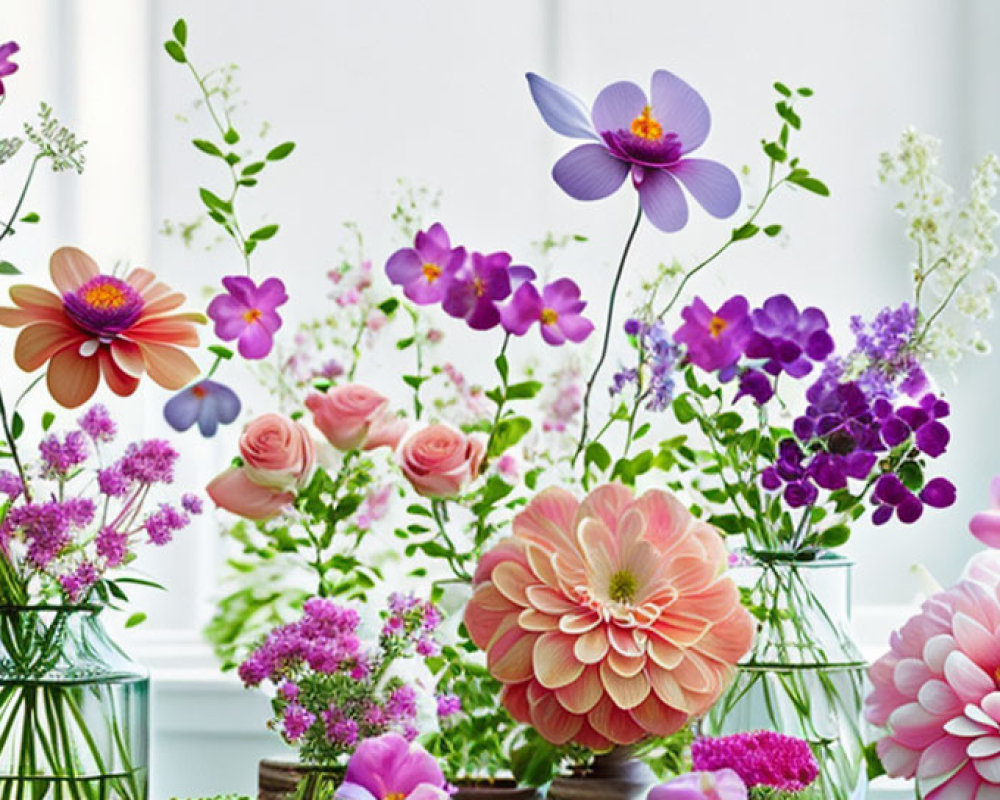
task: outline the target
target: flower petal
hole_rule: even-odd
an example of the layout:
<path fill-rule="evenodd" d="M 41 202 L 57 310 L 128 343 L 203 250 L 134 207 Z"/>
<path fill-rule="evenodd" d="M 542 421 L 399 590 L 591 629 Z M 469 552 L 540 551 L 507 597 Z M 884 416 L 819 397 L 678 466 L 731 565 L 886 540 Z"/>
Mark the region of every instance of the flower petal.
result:
<path fill-rule="evenodd" d="M 139 378 L 124 371 L 118 366 L 109 349 L 101 348 L 97 355 L 105 382 L 113 393 L 122 397 L 130 396 L 135 392 L 139 384 Z"/>
<path fill-rule="evenodd" d="M 273 517 L 294 500 L 294 495 L 288 492 L 281 492 L 261 486 L 249 480 L 241 468 L 230 468 L 211 481 L 206 488 L 206 492 L 216 505 L 242 517 L 252 520 L 263 520 Z"/>
<path fill-rule="evenodd" d="M 19 333 L 14 350 L 14 361 L 25 372 L 32 372 L 43 365 L 58 352 L 67 348 L 77 350 L 80 344 L 87 339 L 84 335 L 64 324 L 47 321 L 31 323 Z"/>
<path fill-rule="evenodd" d="M 49 392 L 55 401 L 66 408 L 75 408 L 86 402 L 96 391 L 99 381 L 100 371 L 99 362 L 96 357 L 87 358 L 80 356 L 76 348 L 70 347 L 60 351 L 53 356 L 49 364 L 46 377 Z"/>
<path fill-rule="evenodd" d="M 593 105 L 592 120 L 597 132 L 628 130 L 633 120 L 640 115 L 647 104 L 647 99 L 644 91 L 634 83 L 623 81 L 614 83 L 604 88 L 598 95 Z"/>
<path fill-rule="evenodd" d="M 555 181 L 565 192 L 575 199 L 585 201 L 601 199 L 614 193 L 624 182 L 629 170 L 629 165 L 613 157 L 602 144 L 584 144 L 570 151 L 557 161 L 553 168 L 552 174 Z"/>
<path fill-rule="evenodd" d="M 152 380 L 164 388 L 170 390 L 177 390 L 185 386 L 197 377 L 200 371 L 197 365 L 187 354 L 172 346 L 142 342 L 137 342 L 141 350 L 147 372 Z"/>
<path fill-rule="evenodd" d="M 575 637 L 559 632 L 547 632 L 538 637 L 534 644 L 532 659 L 535 679 L 546 689 L 556 689 L 569 685 L 578 679 L 584 670 L 584 664 L 574 657 Z"/>
<path fill-rule="evenodd" d="M 546 123 L 553 131 L 569 137 L 584 139 L 597 139 L 598 137 L 593 129 L 585 104 L 573 94 L 552 82 L 530 71 L 526 76 L 532 98 Z"/>
<path fill-rule="evenodd" d="M 699 147 L 707 138 L 711 123 L 710 113 L 707 105 L 699 93 L 683 80 L 665 69 L 654 72 L 651 82 L 651 103 L 653 116 L 661 122 L 665 132 L 673 132 L 677 134 L 682 146 L 681 153 L 685 154 Z"/>
<path fill-rule="evenodd" d="M 50 258 L 50 273 L 53 282 L 61 294 L 66 294 L 74 292 L 90 279 L 98 275 L 100 271 L 96 263 L 91 257 L 78 248 L 72 247 L 63 247 L 56 250 Z"/>
<path fill-rule="evenodd" d="M 702 159 L 685 159 L 668 168 L 671 174 L 677 178 L 708 213 L 716 218 L 728 218 L 739 208 L 741 192 L 738 180 L 730 169 L 718 162 Z"/>
<path fill-rule="evenodd" d="M 676 232 L 684 227 L 688 219 L 688 206 L 679 185 L 668 171 L 660 169 L 643 169 L 643 176 L 638 188 L 642 210 L 652 224 L 662 232 Z"/>

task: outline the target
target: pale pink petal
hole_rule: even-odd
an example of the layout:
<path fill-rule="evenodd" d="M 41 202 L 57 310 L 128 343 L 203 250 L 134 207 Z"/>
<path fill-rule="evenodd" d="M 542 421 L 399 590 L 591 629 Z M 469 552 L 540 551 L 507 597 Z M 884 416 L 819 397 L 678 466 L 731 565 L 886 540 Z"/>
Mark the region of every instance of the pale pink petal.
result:
<path fill-rule="evenodd" d="M 603 626 L 577 637 L 574 647 L 574 655 L 576 659 L 585 664 L 596 664 L 603 660 L 608 651 L 610 646 L 605 628 Z"/>
<path fill-rule="evenodd" d="M 556 696 L 563 707 L 572 714 L 586 714 L 595 707 L 603 695 L 603 686 L 601 682 L 598 667 L 588 666 L 578 678 L 570 684 L 557 689 Z"/>
<path fill-rule="evenodd" d="M 92 258 L 81 250 L 74 247 L 63 247 L 56 250 L 50 258 L 50 273 L 53 282 L 61 294 L 73 293 L 91 279 L 99 274 L 100 270 Z"/>
<path fill-rule="evenodd" d="M 997 688 L 995 682 L 963 652 L 955 651 L 949 655 L 945 663 L 944 672 L 949 684 L 961 700 L 968 703 L 976 703 L 986 695 Z"/>
<path fill-rule="evenodd" d="M 583 673 L 584 664 L 574 657 L 575 637 L 558 632 L 547 632 L 538 637 L 534 644 L 532 659 L 535 679 L 546 689 L 557 689 L 573 683 Z"/>
<path fill-rule="evenodd" d="M 966 760 L 965 745 L 963 741 L 949 737 L 943 737 L 926 748 L 920 756 L 915 775 L 920 778 L 929 778 L 943 775 L 953 770 Z"/>

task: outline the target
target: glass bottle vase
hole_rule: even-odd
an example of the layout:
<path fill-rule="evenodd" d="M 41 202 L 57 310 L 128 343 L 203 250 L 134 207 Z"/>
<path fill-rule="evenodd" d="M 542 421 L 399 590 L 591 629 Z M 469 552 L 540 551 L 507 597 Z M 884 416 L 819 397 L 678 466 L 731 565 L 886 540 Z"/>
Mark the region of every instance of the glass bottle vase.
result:
<path fill-rule="evenodd" d="M 0 606 L 0 800 L 146 800 L 148 793 L 148 673 L 129 659 L 109 638 L 100 620 L 98 606 L 34 606 Z"/>
<path fill-rule="evenodd" d="M 702 732 L 714 736 L 764 729 L 799 737 L 809 742 L 819 765 L 819 775 L 814 786 L 817 796 L 829 800 L 863 800 L 867 790 L 862 719 L 862 709 L 867 666 L 849 628 L 852 562 L 835 554 L 759 553 L 749 554 L 730 572 L 742 589 L 744 603 L 758 621 L 754 646 L 738 667 L 735 681 L 703 721 Z"/>

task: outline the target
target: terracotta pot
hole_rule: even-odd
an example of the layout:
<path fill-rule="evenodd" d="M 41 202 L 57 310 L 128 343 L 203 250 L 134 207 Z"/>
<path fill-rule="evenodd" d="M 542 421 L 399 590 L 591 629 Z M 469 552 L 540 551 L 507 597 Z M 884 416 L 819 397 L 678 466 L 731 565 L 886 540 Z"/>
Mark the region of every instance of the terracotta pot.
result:
<path fill-rule="evenodd" d="M 308 776 L 331 781 L 337 786 L 343 776 L 343 769 L 321 767 L 305 765 L 299 763 L 265 759 L 260 761 L 258 775 L 258 800 L 284 800 L 293 795 L 302 779 Z"/>
<path fill-rule="evenodd" d="M 452 796 L 453 800 L 536 800 L 540 797 L 538 791 L 531 787 L 521 787 L 513 780 L 498 779 L 496 780 L 461 781 L 456 784 L 458 789 L 457 793 Z"/>
<path fill-rule="evenodd" d="M 648 790 L 657 783 L 654 774 L 644 763 L 633 757 L 633 748 L 617 747 L 608 753 L 597 756 L 590 767 L 574 769 L 571 775 L 554 779 L 547 794 L 548 800 L 624 800 L 645 800 Z"/>

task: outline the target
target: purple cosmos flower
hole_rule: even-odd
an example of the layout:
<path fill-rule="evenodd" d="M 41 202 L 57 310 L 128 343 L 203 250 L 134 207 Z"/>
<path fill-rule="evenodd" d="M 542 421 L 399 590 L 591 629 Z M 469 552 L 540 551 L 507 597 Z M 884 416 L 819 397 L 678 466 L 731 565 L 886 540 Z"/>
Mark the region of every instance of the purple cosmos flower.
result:
<path fill-rule="evenodd" d="M 259 287 L 247 276 L 228 276 L 221 281 L 228 294 L 220 294 L 213 299 L 207 309 L 208 316 L 215 322 L 215 334 L 224 341 L 238 340 L 238 348 L 240 355 L 247 359 L 261 359 L 269 354 L 273 346 L 273 335 L 282 326 L 282 320 L 275 310 L 289 300 L 283 282 L 277 278 L 268 278 Z"/>
<path fill-rule="evenodd" d="M 587 303 L 580 299 L 580 290 L 577 284 L 570 279 L 562 278 L 546 285 L 540 293 L 533 283 L 527 281 L 518 288 L 509 304 L 501 310 L 501 320 L 505 331 L 518 336 L 524 335 L 535 321 L 539 322 L 542 337 L 546 343 L 556 346 L 564 344 L 567 340 L 579 343 L 586 339 L 594 329 L 593 323 L 581 314 Z"/>
<path fill-rule="evenodd" d="M 452 248 L 447 233 L 441 223 L 435 223 L 426 231 L 418 231 L 412 248 L 399 249 L 386 262 L 386 273 L 392 283 L 403 287 L 404 294 L 417 305 L 425 305 L 442 302 L 454 275 L 465 262 L 467 253 L 463 247 Z"/>
<path fill-rule="evenodd" d="M 19 66 L 10 61 L 11 56 L 18 52 L 20 48 L 18 44 L 12 40 L 0 46 L 0 97 L 5 96 L 5 90 L 2 79 L 14 73 L 18 70 Z"/>
<path fill-rule="evenodd" d="M 170 426 L 180 432 L 186 431 L 197 422 L 201 435 L 207 438 L 216 435 L 219 423 L 230 424 L 238 417 L 241 409 L 241 401 L 234 391 L 222 384 L 211 380 L 203 380 L 175 394 L 164 406 L 164 417 Z"/>
<path fill-rule="evenodd" d="M 812 361 L 822 361 L 830 355 L 834 348 L 834 343 L 828 332 L 828 320 L 820 309 L 809 307 L 800 313 L 792 300 L 787 295 L 777 295 L 766 300 L 762 308 L 755 310 L 752 315 L 754 329 L 746 345 L 746 355 L 751 358 L 765 360 L 763 368 L 767 373 L 776 376 L 784 372 L 795 378 L 802 378 L 812 370 Z"/>
<path fill-rule="evenodd" d="M 749 314 L 749 306 L 745 297 L 737 295 L 726 301 L 715 313 L 699 297 L 695 297 L 691 305 L 683 309 L 682 316 L 685 322 L 674 334 L 674 341 L 687 345 L 687 360 L 708 372 L 720 371 L 720 379 L 724 381 L 729 379 L 752 331 L 752 324 Z"/>
<path fill-rule="evenodd" d="M 475 330 L 488 330 L 500 324 L 501 318 L 498 303 L 510 296 L 514 285 L 534 278 L 536 273 L 528 267 L 511 265 L 511 256 L 503 251 L 490 254 L 473 253 L 463 266 L 453 277 L 447 289 L 442 306 L 446 313 L 456 318 L 465 319 L 468 325 Z"/>
<path fill-rule="evenodd" d="M 417 744 L 412 744 L 398 734 L 386 734 L 381 736 L 363 741 L 357 748 L 348 765 L 344 782 L 337 790 L 336 797 L 340 800 L 382 800 L 386 798 L 399 798 L 403 800 L 445 800 L 449 797 L 443 773 L 432 756 Z"/>
<path fill-rule="evenodd" d="M 649 792 L 647 800 L 748 800 L 748 790 L 740 776 L 732 769 L 727 768 L 712 772 L 693 772 L 682 775 L 654 788 Z"/>
<path fill-rule="evenodd" d="M 639 86 L 629 82 L 617 82 L 600 91 L 589 117 L 584 104 L 568 91 L 531 72 L 527 76 L 532 97 L 546 123 L 556 132 L 574 138 L 595 140 L 571 150 L 556 163 L 552 172 L 556 183 L 574 199 L 595 201 L 616 192 L 630 173 L 644 213 L 655 227 L 667 232 L 679 231 L 687 222 L 688 206 L 678 180 L 709 214 L 724 219 L 738 209 L 741 193 L 734 173 L 719 162 L 684 157 L 705 142 L 710 129 L 710 113 L 703 99 L 693 88 L 667 70 L 658 70 L 652 75 L 650 99 Z"/>

